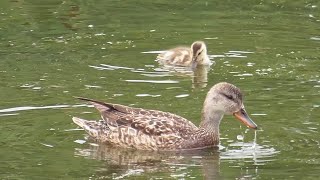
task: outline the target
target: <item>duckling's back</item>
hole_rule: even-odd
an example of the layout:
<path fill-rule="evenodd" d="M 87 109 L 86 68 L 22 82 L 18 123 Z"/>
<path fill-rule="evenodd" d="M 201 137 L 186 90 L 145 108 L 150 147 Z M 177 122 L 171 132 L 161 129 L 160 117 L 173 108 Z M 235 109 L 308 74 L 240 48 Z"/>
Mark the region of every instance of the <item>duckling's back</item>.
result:
<path fill-rule="evenodd" d="M 192 56 L 193 56 L 190 48 L 186 47 L 176 47 L 178 48 L 171 49 L 165 52 L 158 55 L 156 60 L 162 65 L 183 66 L 190 66 L 192 61 Z"/>

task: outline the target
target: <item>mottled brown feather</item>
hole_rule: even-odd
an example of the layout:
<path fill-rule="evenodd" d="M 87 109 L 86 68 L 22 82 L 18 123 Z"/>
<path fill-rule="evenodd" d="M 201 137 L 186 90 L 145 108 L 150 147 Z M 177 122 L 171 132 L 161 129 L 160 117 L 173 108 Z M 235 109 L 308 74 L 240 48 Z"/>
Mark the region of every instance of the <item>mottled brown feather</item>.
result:
<path fill-rule="evenodd" d="M 136 145 L 132 141 L 137 141 L 136 138 L 140 132 L 139 136 L 144 136 L 143 140 L 147 142 L 146 144 L 150 144 L 145 149 L 157 149 L 162 147 L 161 145 L 165 144 L 164 148 L 168 149 L 169 147 L 176 148 L 175 144 L 182 139 L 189 138 L 198 128 L 193 124 L 189 121 L 184 118 L 171 113 L 153 110 L 149 110 L 138 108 L 134 108 L 122 105 L 101 102 L 99 101 L 86 98 L 76 97 L 79 99 L 87 101 L 94 105 L 101 114 L 101 116 L 112 130 L 117 132 L 118 135 L 111 135 L 113 136 L 117 136 L 117 138 L 114 137 L 109 139 L 103 140 L 101 141 L 111 141 L 111 143 L 123 146 L 127 143 L 134 147 Z M 128 133 L 129 131 L 135 132 L 137 133 Z M 119 138 L 119 141 L 113 141 L 118 138 Z M 110 132 L 111 134 L 116 132 Z"/>
<path fill-rule="evenodd" d="M 229 83 L 222 82 L 213 86 L 207 94 L 202 113 L 202 119 L 199 128 L 192 123 L 184 118 L 174 114 L 167 112 L 137 108 L 116 104 L 107 103 L 91 99 L 78 97 L 78 99 L 87 101 L 94 105 L 101 114 L 103 120 L 97 121 L 88 121 L 73 116 L 73 121 L 85 130 L 90 136 L 99 141 L 127 148 L 130 147 L 138 149 L 153 150 L 177 150 L 201 148 L 218 145 L 219 141 L 219 125 L 224 114 L 236 114 L 242 122 L 253 129 L 257 128 L 256 124 L 251 120 L 245 112 L 240 89 Z"/>

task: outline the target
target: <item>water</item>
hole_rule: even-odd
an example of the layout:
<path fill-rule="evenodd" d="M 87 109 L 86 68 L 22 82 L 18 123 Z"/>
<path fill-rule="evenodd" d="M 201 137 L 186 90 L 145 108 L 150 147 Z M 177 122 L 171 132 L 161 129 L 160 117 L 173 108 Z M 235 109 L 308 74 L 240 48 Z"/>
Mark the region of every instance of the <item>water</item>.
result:
<path fill-rule="evenodd" d="M 17 1 L 1 1 L 0 12 L 0 122 L 0 138 L 1 150 L 0 179 L 7 179 L 152 179 L 318 179 L 320 170 L 320 142 L 319 137 L 320 101 L 319 97 L 320 87 L 319 67 L 320 63 L 319 44 L 320 3 L 316 1 L 214 1 L 197 1 L 193 2 L 177 1 L 132 1 L 128 2 L 116 1 Z M 223 81 L 231 82 L 241 88 L 245 95 L 245 103 L 247 111 L 260 128 L 255 138 L 254 131 L 248 130 L 232 117 L 226 116 L 221 124 L 221 147 L 217 150 L 204 150 L 199 152 L 161 153 L 128 150 L 104 146 L 88 139 L 85 133 L 72 123 L 71 116 L 78 116 L 90 119 L 98 119 L 99 115 L 93 108 L 73 98 L 73 96 L 83 96 L 131 106 L 173 112 L 189 119 L 198 125 L 203 101 L 207 91 L 214 84 Z M 158 52 L 179 45 L 189 45 L 196 40 L 202 40 L 206 42 L 210 56 L 215 62 L 211 69 L 193 73 L 161 68 L 154 60 Z"/>

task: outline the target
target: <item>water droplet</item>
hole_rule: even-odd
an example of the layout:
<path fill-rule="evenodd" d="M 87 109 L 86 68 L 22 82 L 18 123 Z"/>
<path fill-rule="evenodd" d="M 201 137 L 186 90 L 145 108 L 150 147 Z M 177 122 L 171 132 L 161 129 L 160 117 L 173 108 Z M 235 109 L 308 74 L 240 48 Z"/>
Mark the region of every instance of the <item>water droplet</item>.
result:
<path fill-rule="evenodd" d="M 244 139 L 245 138 L 241 135 L 237 135 L 237 140 L 243 141 Z"/>

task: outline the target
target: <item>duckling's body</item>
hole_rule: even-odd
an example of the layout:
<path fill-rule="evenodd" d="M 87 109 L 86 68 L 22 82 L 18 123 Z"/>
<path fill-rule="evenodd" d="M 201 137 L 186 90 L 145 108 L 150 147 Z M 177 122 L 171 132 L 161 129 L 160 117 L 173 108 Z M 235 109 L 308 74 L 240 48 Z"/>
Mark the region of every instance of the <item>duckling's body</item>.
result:
<path fill-rule="evenodd" d="M 207 54 L 207 49 L 205 43 L 201 41 L 195 41 L 191 46 L 191 48 L 187 47 L 178 47 L 168 50 L 163 53 L 162 53 L 157 56 L 157 60 L 160 64 L 165 65 L 180 66 L 191 67 L 195 67 L 198 65 L 210 65 L 210 60 Z"/>
<path fill-rule="evenodd" d="M 194 149 L 203 148 L 211 146 L 217 146 L 219 143 L 219 124 L 224 114 L 232 114 L 235 116 L 249 127 L 256 129 L 257 127 L 254 123 L 248 116 L 244 109 L 242 101 L 242 95 L 239 89 L 232 85 L 227 83 L 219 83 L 212 87 L 208 93 L 204 105 L 202 113 L 202 120 L 199 127 L 195 126 L 193 123 L 182 117 L 171 113 L 154 110 L 149 110 L 138 108 L 134 108 L 122 105 L 106 103 L 94 100 L 83 98 L 78 99 L 89 101 L 101 114 L 102 120 L 98 121 L 89 121 L 73 117 L 73 121 L 82 128 L 93 138 L 99 141 L 112 144 L 120 147 L 141 149 L 146 150 L 164 150 L 168 151 L 175 150 Z"/>

